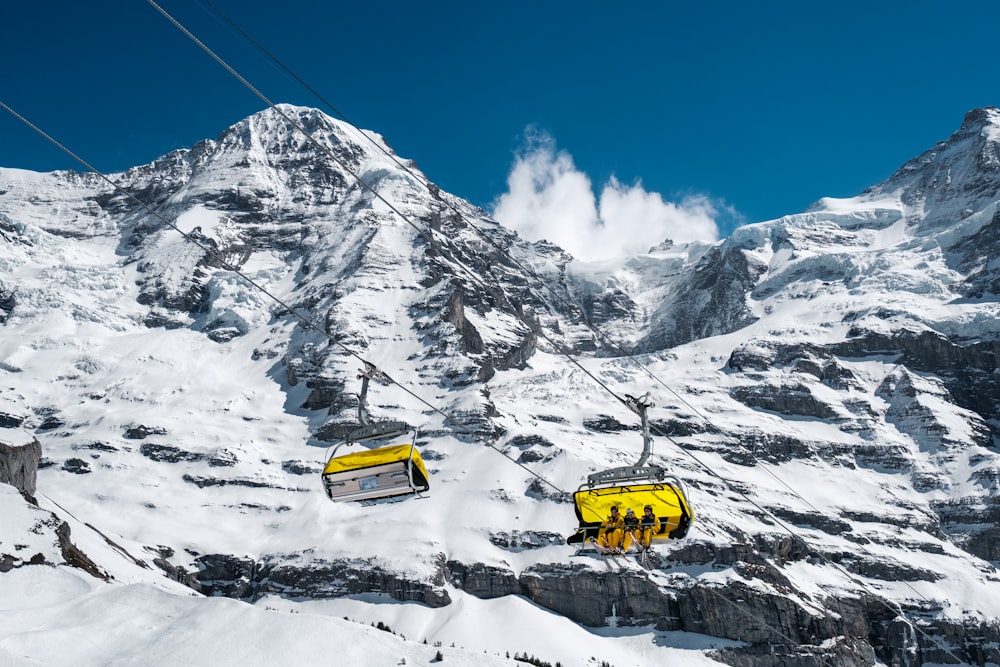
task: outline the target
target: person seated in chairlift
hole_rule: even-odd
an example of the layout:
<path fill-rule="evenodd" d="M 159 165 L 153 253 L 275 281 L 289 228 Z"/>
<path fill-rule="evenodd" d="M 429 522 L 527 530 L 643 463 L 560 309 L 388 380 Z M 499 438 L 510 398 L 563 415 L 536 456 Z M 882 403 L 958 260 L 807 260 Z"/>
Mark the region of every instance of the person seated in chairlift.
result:
<path fill-rule="evenodd" d="M 640 525 L 641 546 L 643 551 L 649 549 L 652 538 L 654 534 L 658 534 L 661 530 L 661 521 L 655 514 L 651 505 L 646 505 L 639 523 Z"/>
<path fill-rule="evenodd" d="M 635 516 L 634 512 L 631 508 L 627 508 L 623 526 L 624 536 L 622 551 L 627 553 L 633 544 L 639 545 L 637 549 L 641 551 L 640 520 Z"/>
<path fill-rule="evenodd" d="M 624 520 L 619 511 L 618 506 L 611 506 L 610 515 L 606 518 L 600 527 L 596 541 L 592 539 L 597 545 L 614 553 L 621 553 L 620 547 L 622 542 L 624 529 Z"/>

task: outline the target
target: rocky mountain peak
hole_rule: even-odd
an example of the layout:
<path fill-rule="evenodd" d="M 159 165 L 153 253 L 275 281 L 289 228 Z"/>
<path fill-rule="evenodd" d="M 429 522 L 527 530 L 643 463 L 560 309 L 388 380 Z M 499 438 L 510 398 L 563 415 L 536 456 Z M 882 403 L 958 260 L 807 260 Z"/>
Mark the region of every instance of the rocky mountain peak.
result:
<path fill-rule="evenodd" d="M 955 133 L 978 134 L 989 128 L 1000 128 L 1000 109 L 994 106 L 989 106 L 970 110 L 965 116 L 960 129 Z"/>
<path fill-rule="evenodd" d="M 905 163 L 888 180 L 866 191 L 864 195 L 874 199 L 894 195 L 914 213 L 922 217 L 926 230 L 952 223 L 980 210 L 995 199 L 1000 191 L 1000 110 L 995 107 L 973 109 L 967 113 L 961 126 L 950 137 Z"/>
<path fill-rule="evenodd" d="M 325 149 L 340 149 L 358 157 L 371 153 L 392 153 L 378 134 L 357 129 L 346 123 L 333 118 L 318 109 L 278 103 L 238 122 L 223 132 L 217 140 L 218 144 L 242 148 L 248 151 L 255 150 L 274 158 L 286 157 L 297 153 L 322 154 Z"/>

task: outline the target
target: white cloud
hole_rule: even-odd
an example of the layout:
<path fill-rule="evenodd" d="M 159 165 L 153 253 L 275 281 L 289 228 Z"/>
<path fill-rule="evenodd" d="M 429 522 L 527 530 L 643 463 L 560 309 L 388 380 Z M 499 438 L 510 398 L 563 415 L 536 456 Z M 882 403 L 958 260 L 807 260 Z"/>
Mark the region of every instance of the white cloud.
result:
<path fill-rule="evenodd" d="M 597 196 L 589 177 L 577 169 L 571 156 L 566 151 L 557 151 L 554 140 L 548 136 L 528 132 L 528 147 L 516 160 L 508 177 L 508 192 L 498 198 L 492 215 L 501 223 L 531 241 L 546 239 L 565 249 L 579 260 L 592 261 L 621 258 L 644 252 L 668 238 L 676 242 L 715 241 L 720 233 L 716 220 L 720 207 L 705 195 L 687 196 L 678 203 L 665 202 L 659 193 L 645 191 L 640 182 L 630 187 L 612 177 Z"/>

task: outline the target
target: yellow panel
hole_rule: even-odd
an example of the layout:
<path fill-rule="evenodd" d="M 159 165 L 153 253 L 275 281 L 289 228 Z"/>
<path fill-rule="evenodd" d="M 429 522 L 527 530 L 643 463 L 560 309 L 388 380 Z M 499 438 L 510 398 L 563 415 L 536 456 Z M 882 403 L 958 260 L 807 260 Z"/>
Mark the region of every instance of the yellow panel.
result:
<path fill-rule="evenodd" d="M 323 474 L 336 473 L 362 469 L 380 465 L 391 462 L 406 461 L 411 455 L 411 448 L 413 462 L 423 474 L 426 480 L 428 477 L 424 464 L 417 450 L 410 444 L 401 444 L 337 456 L 330 459 L 324 469 Z"/>

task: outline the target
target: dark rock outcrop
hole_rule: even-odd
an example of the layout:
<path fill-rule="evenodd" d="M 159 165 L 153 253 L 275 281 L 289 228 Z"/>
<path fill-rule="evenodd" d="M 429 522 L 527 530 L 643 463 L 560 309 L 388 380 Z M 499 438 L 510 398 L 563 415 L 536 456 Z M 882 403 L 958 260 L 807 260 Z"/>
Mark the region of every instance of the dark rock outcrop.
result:
<path fill-rule="evenodd" d="M 918 331 L 904 330 L 889 334 L 856 328 L 849 331 L 849 338 L 829 348 L 838 356 L 860 358 L 882 356 L 895 357 L 898 363 L 913 371 L 933 374 L 942 379 L 956 404 L 980 415 L 987 424 L 1000 424 L 1000 385 L 995 380 L 994 374 L 1000 366 L 1000 341 L 989 340 L 962 342 L 931 330 Z"/>
<path fill-rule="evenodd" d="M 666 349 L 705 337 L 727 334 L 742 328 L 758 319 L 747 303 L 748 296 L 768 267 L 753 255 L 754 248 L 741 246 L 733 243 L 724 243 L 713 247 L 687 272 L 675 291 L 653 316 L 649 333 L 636 345 L 636 352 L 643 353 Z"/>
<path fill-rule="evenodd" d="M 37 473 L 42 453 L 41 445 L 36 439 L 27 444 L 18 446 L 8 445 L 0 441 L 0 483 L 10 484 L 29 497 L 34 497 L 36 491 Z"/>
<path fill-rule="evenodd" d="M 490 599 L 522 593 L 520 582 L 516 576 L 511 570 L 477 563 L 471 565 L 467 565 L 458 561 L 450 560 L 445 564 L 445 570 L 448 581 L 456 587 L 476 597 L 483 599 Z"/>
<path fill-rule="evenodd" d="M 102 579 L 106 581 L 113 578 L 105 572 L 85 553 L 77 547 L 71 540 L 71 530 L 69 526 L 66 522 L 62 522 L 56 530 L 63 557 L 68 565 L 82 569 L 96 578 Z"/>
<path fill-rule="evenodd" d="M 171 565 L 164 556 L 153 561 L 173 578 L 206 595 L 229 597 L 251 601 L 270 594 L 294 598 L 324 599 L 364 593 L 385 593 L 400 601 L 420 602 L 432 607 L 442 607 L 452 602 L 443 586 L 444 576 L 443 570 L 431 581 L 414 580 L 385 568 L 374 559 L 346 559 L 331 561 L 315 561 L 299 564 L 299 555 L 272 555 L 259 560 L 222 554 L 210 554 L 197 557 L 198 571 L 189 572 Z"/>
<path fill-rule="evenodd" d="M 792 416 L 812 417 L 818 419 L 830 419 L 837 416 L 836 411 L 827 404 L 816 398 L 808 386 L 802 383 L 796 383 L 787 385 L 777 386 L 765 384 L 735 388 L 731 393 L 733 398 L 750 407 Z"/>

